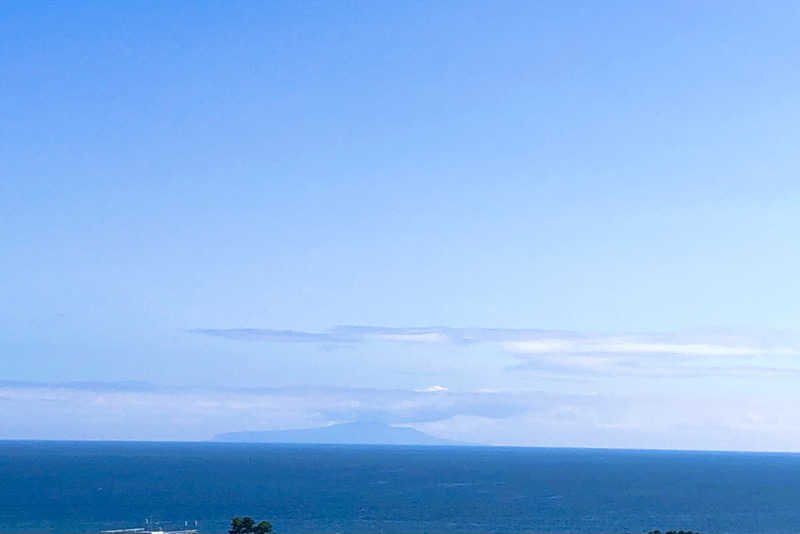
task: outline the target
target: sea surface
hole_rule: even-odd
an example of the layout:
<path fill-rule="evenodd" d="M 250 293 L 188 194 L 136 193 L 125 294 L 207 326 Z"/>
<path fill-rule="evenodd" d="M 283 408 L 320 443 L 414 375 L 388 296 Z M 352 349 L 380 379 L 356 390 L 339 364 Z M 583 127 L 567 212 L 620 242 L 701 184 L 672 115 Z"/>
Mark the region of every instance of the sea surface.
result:
<path fill-rule="evenodd" d="M 246 515 L 271 521 L 278 534 L 303 533 L 636 533 L 652 529 L 697 530 L 707 533 L 800 533 L 800 455 L 789 454 L 524 448 L 280 445 L 200 443 L 31 442 L 0 442 L 0 533 L 94 533 L 104 529 L 142 526 L 147 518 L 171 529 L 196 522 L 201 534 L 224 533 L 231 517 Z"/>

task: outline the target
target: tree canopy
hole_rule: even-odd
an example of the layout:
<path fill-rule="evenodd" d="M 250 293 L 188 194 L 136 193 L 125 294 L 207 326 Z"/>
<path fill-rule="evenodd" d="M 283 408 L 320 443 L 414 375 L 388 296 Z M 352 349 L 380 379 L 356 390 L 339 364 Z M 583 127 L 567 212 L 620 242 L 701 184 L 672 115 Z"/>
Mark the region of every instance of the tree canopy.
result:
<path fill-rule="evenodd" d="M 228 532 L 231 534 L 272 534 L 273 532 L 271 523 L 267 521 L 262 521 L 257 524 L 255 522 L 251 517 L 234 517 L 231 522 L 231 528 Z"/>

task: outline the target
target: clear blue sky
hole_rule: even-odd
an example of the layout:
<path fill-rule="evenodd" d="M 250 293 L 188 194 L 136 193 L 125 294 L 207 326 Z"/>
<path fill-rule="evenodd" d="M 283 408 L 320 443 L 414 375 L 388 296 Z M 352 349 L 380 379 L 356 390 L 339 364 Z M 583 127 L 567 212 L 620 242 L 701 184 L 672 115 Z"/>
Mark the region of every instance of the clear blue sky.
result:
<path fill-rule="evenodd" d="M 588 395 L 659 390 L 706 391 L 725 408 L 727 394 L 757 400 L 761 391 L 792 393 L 800 312 L 800 157 L 800 9 L 795 2 L 723 2 L 273 2 L 1 3 L 0 16 L 0 380 L 35 383 L 144 381 L 159 386 L 253 386 L 412 390 L 439 385 L 464 394 L 498 390 Z M 460 419 L 484 415 L 458 412 L 429 429 L 454 437 Z M 11 424 L 8 437 L 62 435 L 39 427 L 23 431 Z M 382 327 L 368 335 L 336 334 L 336 325 Z M 336 418 L 312 417 L 260 426 L 289 427 Z M 461 340 L 462 332 L 432 328 L 474 328 L 481 341 Z M 103 428 L 87 426 L 85 437 L 104 437 Z M 331 339 L 304 340 L 303 335 L 325 334 Z"/>

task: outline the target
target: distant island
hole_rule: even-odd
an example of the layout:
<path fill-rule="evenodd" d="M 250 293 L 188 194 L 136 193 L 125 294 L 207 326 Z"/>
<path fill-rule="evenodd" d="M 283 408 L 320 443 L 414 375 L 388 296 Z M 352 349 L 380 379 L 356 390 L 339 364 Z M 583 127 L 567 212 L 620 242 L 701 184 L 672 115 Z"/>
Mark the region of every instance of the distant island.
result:
<path fill-rule="evenodd" d="M 217 442 L 268 443 L 329 444 L 429 445 L 469 445 L 462 442 L 440 439 L 408 427 L 396 427 L 381 423 L 372 423 L 354 422 L 307 429 L 267 431 L 246 431 L 217 434 L 212 439 Z"/>

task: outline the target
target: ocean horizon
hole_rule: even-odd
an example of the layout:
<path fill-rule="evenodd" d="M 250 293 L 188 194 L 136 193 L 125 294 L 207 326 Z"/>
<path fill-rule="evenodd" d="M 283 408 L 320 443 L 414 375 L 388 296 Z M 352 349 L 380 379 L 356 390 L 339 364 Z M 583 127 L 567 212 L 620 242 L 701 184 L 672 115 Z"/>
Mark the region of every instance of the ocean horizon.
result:
<path fill-rule="evenodd" d="M 412 534 L 433 533 L 632 533 L 653 530 L 690 530 L 708 533 L 788 533 L 800 531 L 800 453 L 767 452 L 447 446 L 278 444 L 190 442 L 20 441 L 0 441 L 0 532 L 11 534 L 86 534 L 106 529 L 140 527 L 147 521 L 168 528 L 195 527 L 203 534 L 224 534 L 232 516 L 248 516 L 272 522 L 278 534 L 323 532 Z"/>

